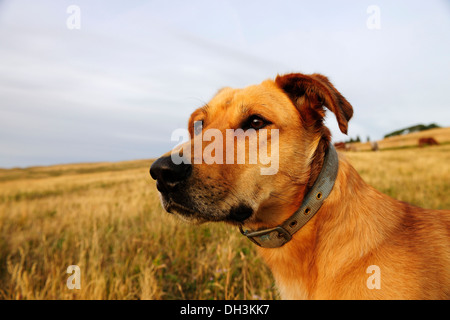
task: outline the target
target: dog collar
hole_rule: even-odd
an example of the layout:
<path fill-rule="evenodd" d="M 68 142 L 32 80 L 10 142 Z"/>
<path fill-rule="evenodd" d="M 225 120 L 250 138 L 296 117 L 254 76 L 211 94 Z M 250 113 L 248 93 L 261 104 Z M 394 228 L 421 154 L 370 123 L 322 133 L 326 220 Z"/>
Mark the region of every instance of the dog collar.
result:
<path fill-rule="evenodd" d="M 255 231 L 247 230 L 243 230 L 242 226 L 238 227 L 243 235 L 259 246 L 266 248 L 276 248 L 282 246 L 291 240 L 293 235 L 299 230 L 315 215 L 322 205 L 325 200 L 331 192 L 337 176 L 338 168 L 338 156 L 334 147 L 330 144 L 327 152 L 325 156 L 324 163 L 321 171 L 312 188 L 305 197 L 303 202 L 299 209 L 288 219 L 283 223 L 275 228 L 265 229 Z"/>

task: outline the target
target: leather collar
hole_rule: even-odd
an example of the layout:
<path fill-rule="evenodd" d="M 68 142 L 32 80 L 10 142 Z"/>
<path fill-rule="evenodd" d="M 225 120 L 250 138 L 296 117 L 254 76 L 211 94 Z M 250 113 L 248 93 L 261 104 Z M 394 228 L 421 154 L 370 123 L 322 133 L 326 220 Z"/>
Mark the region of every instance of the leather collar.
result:
<path fill-rule="evenodd" d="M 336 151 L 332 144 L 330 143 L 325 157 L 323 167 L 312 188 L 305 197 L 301 206 L 292 216 L 283 223 L 275 228 L 265 229 L 255 231 L 247 230 L 243 230 L 242 225 L 239 228 L 242 234 L 246 236 L 250 240 L 259 246 L 266 248 L 274 248 L 281 247 L 292 239 L 293 234 L 299 230 L 315 215 L 322 205 L 325 200 L 331 192 L 337 176 L 338 168 L 338 156 Z"/>

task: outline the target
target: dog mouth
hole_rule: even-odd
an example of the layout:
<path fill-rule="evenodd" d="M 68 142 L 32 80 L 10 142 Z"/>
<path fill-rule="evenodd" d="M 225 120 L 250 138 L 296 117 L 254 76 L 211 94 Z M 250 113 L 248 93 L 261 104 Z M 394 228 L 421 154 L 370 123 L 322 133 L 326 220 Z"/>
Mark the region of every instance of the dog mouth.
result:
<path fill-rule="evenodd" d="M 250 206 L 244 204 L 240 204 L 231 208 L 227 217 L 225 220 L 232 223 L 241 223 L 243 222 L 252 216 L 254 211 Z"/>
<path fill-rule="evenodd" d="M 177 215 L 190 222 L 202 223 L 205 222 L 217 222 L 222 221 L 234 224 L 240 224 L 252 216 L 254 211 L 251 207 L 245 204 L 236 204 L 231 207 L 225 208 L 220 208 L 215 206 L 193 203 L 190 201 L 184 201 L 174 200 L 173 197 L 168 196 L 161 193 L 161 201 L 164 208 L 168 213 Z"/>
<path fill-rule="evenodd" d="M 192 209 L 188 207 L 173 201 L 173 200 L 169 199 L 165 204 L 164 207 L 166 211 L 173 214 L 173 213 L 177 213 L 183 215 L 187 215 L 187 216 L 191 215 L 195 215 L 197 212 Z"/>
<path fill-rule="evenodd" d="M 194 215 L 198 212 L 195 209 L 190 206 L 186 204 L 182 204 L 186 201 L 180 201 L 180 199 L 174 199 L 174 197 L 162 192 L 159 193 L 161 203 L 165 211 L 166 211 L 171 214 L 177 214 L 189 216 Z"/>

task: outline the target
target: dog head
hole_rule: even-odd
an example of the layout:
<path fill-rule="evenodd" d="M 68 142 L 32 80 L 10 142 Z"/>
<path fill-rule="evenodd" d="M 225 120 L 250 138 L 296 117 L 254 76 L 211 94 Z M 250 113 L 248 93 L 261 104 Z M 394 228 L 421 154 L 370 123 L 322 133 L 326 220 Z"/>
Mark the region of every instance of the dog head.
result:
<path fill-rule="evenodd" d="M 190 137 L 188 141 L 156 160 L 150 168 L 150 174 L 156 181 L 164 208 L 169 212 L 176 213 L 188 220 L 196 222 L 224 221 L 236 224 L 244 224 L 250 227 L 274 226 L 286 220 L 301 204 L 303 196 L 312 185 L 320 171 L 325 153 L 330 141 L 330 131 L 324 125 L 325 107 L 334 113 L 341 131 L 347 133 L 348 122 L 354 111 L 348 102 L 322 74 L 305 75 L 297 73 L 277 76 L 275 80 L 266 80 L 260 84 L 241 89 L 224 88 L 219 91 L 210 102 L 192 113 L 188 125 Z"/>

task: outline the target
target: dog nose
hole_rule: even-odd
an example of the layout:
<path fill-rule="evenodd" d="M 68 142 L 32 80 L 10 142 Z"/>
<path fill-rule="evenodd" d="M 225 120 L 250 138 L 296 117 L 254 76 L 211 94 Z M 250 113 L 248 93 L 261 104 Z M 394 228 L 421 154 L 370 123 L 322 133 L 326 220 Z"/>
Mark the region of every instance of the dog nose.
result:
<path fill-rule="evenodd" d="M 190 175 L 192 171 L 192 167 L 191 164 L 186 164 L 182 162 L 181 164 L 175 164 L 169 156 L 159 158 L 151 165 L 150 169 L 150 173 L 151 177 L 157 181 L 157 189 L 161 192 L 168 192 L 172 190 L 181 182 L 187 179 Z"/>

